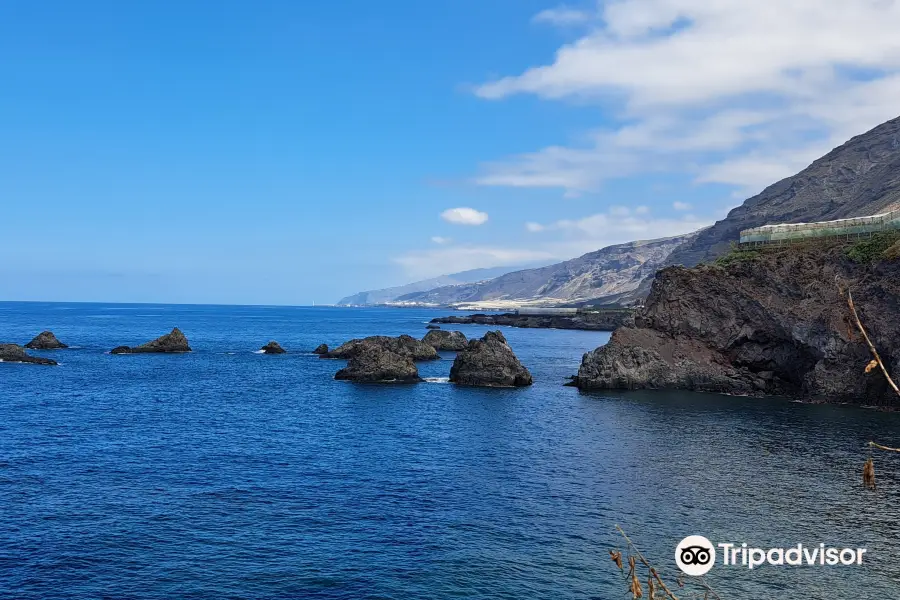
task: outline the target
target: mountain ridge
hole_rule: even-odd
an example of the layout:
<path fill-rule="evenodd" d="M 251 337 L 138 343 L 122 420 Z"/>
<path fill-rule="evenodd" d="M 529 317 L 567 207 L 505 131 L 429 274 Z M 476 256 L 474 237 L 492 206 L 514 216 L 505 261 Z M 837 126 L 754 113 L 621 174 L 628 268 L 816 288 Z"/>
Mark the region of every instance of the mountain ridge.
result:
<path fill-rule="evenodd" d="M 623 304 L 636 300 L 630 294 L 640 288 L 641 282 L 654 274 L 663 264 L 673 250 L 696 235 L 696 233 L 650 240 L 640 240 L 606 247 L 569 260 L 539 268 L 518 270 L 486 281 L 469 284 L 445 286 L 399 297 L 397 301 L 418 304 L 441 305 L 495 301 L 508 304 L 560 304 L 586 301 L 614 296 Z"/>
<path fill-rule="evenodd" d="M 691 266 L 710 261 L 728 252 L 732 241 L 737 241 L 741 230 L 771 224 L 824 221 L 877 214 L 900 199 L 900 117 L 897 117 L 849 140 L 815 161 L 797 174 L 774 183 L 729 212 L 725 218 L 700 233 L 695 239 L 672 252 L 666 264 Z"/>

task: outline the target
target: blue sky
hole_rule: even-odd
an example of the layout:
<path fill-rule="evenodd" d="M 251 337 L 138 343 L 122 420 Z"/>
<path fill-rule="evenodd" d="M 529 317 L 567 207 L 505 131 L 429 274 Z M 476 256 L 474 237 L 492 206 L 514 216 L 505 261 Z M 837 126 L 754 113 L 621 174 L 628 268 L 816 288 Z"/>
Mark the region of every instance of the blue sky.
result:
<path fill-rule="evenodd" d="M 735 14 L 725 18 L 696 0 L 630 0 L 561 6 L 539 0 L 285 2 L 9 2 L 0 4 L 0 237 L 8 251 L 0 268 L 0 299 L 295 304 L 329 302 L 353 292 L 471 268 L 565 259 L 611 243 L 683 233 L 711 222 L 763 185 L 790 174 L 829 148 L 893 115 L 894 107 L 869 97 L 897 97 L 897 35 L 878 24 L 897 16 L 894 6 L 878 2 L 815 26 L 860 29 L 839 51 L 765 53 L 742 47 L 665 59 L 699 39 L 712 48 L 730 43 L 739 28 L 766 30 L 747 15 L 759 2 L 735 1 Z M 814 34 L 803 23 L 822 2 L 787 0 L 794 11 L 784 38 Z M 765 63 L 741 76 L 746 53 Z M 678 86 L 700 70 L 703 80 Z M 833 90 L 827 103 L 809 98 Z"/>

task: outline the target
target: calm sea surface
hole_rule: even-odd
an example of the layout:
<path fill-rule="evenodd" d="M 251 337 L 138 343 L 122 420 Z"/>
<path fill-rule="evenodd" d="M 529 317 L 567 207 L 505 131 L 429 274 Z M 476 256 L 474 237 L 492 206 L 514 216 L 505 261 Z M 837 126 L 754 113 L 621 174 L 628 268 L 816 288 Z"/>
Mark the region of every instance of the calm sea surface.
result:
<path fill-rule="evenodd" d="M 426 320 L 444 313 L 422 310 L 0 303 L 0 340 L 24 343 L 45 328 L 75 349 L 41 353 L 61 361 L 59 368 L 0 363 L 0 598 L 147 598 L 624 599 L 626 587 L 607 554 L 622 542 L 614 528 L 619 523 L 673 581 L 674 546 L 689 533 L 759 547 L 825 544 L 869 548 L 863 567 L 714 568 L 707 580 L 726 599 L 900 598 L 900 455 L 875 455 L 879 491 L 864 492 L 860 475 L 869 439 L 900 446 L 900 416 L 861 409 L 683 393 L 582 394 L 562 385 L 586 351 L 607 342 L 608 334 L 571 331 L 504 329 L 504 334 L 536 380 L 533 388 L 517 390 L 462 389 L 440 381 L 400 387 L 359 386 L 331 379 L 342 362 L 321 360 L 307 352 L 318 344 L 374 334 L 424 334 Z M 183 328 L 196 352 L 188 355 L 110 356 L 113 346 L 143 343 L 175 327 Z M 453 354 L 419 367 L 424 377 L 447 377 Z M 272 338 L 291 352 L 271 357 L 252 353 Z M 479 326 L 460 326 L 469 337 L 487 330 Z"/>

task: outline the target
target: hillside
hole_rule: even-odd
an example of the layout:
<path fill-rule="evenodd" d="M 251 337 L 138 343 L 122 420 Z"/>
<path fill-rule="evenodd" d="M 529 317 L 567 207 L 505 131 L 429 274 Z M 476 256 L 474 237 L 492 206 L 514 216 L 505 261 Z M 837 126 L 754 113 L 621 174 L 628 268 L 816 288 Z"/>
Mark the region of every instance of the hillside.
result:
<path fill-rule="evenodd" d="M 631 300 L 643 281 L 654 274 L 665 262 L 672 250 L 693 238 L 696 234 L 646 241 L 639 241 L 607 247 L 574 259 L 545 267 L 515 271 L 487 281 L 471 284 L 440 287 L 429 291 L 412 293 L 399 297 L 398 301 L 441 305 L 490 301 L 555 304 L 572 303 L 601 298 L 614 297 L 623 303 Z"/>
<path fill-rule="evenodd" d="M 704 230 L 694 239 L 672 252 L 667 264 L 691 266 L 712 260 L 728 251 L 731 242 L 737 240 L 742 229 L 769 224 L 821 221 L 876 214 L 889 205 L 900 199 L 900 118 L 896 118 L 852 139 L 829 153 L 798 174 L 771 185 L 758 195 L 745 201 L 743 205 L 732 210 L 725 219 Z"/>
<path fill-rule="evenodd" d="M 337 305 L 353 305 L 357 306 L 382 304 L 394 301 L 401 296 L 413 293 L 427 291 L 438 287 L 471 283 L 493 278 L 515 270 L 522 267 L 505 267 L 485 268 L 470 270 L 420 281 L 405 285 L 376 290 L 360 292 L 342 299 L 338 301 Z"/>

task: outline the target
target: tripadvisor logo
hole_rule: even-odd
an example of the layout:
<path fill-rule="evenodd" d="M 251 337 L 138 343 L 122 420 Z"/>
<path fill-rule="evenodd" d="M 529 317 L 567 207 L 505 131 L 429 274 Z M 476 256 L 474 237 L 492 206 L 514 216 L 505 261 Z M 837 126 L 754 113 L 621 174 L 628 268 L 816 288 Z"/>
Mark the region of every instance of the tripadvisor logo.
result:
<path fill-rule="evenodd" d="M 680 570 L 689 576 L 702 576 L 709 572 L 716 563 L 717 547 L 721 557 L 723 566 L 740 566 L 752 569 L 767 564 L 777 566 L 813 566 L 862 565 L 867 548 L 844 548 L 828 547 L 823 543 L 813 546 L 806 546 L 802 543 L 788 548 L 772 548 L 766 549 L 749 547 L 746 543 L 720 543 L 715 546 L 706 537 L 694 535 L 685 538 L 676 546 L 675 561 Z"/>

